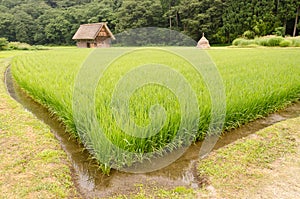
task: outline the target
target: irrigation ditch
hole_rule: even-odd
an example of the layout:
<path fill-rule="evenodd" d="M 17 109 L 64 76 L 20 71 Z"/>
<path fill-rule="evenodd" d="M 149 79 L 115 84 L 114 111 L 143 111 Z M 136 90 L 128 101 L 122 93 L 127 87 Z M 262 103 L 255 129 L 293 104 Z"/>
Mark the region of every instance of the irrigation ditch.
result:
<path fill-rule="evenodd" d="M 155 172 L 142 174 L 133 174 L 112 170 L 110 176 L 104 175 L 100 170 L 95 160 L 93 160 L 85 148 L 75 140 L 69 137 L 63 124 L 52 114 L 44 107 L 34 101 L 15 84 L 10 71 L 10 67 L 8 67 L 5 73 L 5 82 L 7 90 L 11 97 L 23 106 L 26 110 L 31 112 L 39 119 L 50 126 L 51 130 L 60 142 L 63 149 L 66 153 L 72 164 L 72 173 L 73 180 L 79 192 L 84 198 L 107 197 L 119 194 L 126 194 L 137 190 L 137 186 L 143 184 L 143 186 L 150 188 L 174 188 L 178 186 L 184 186 L 192 188 L 198 188 L 201 184 L 201 179 L 197 178 L 196 164 L 199 157 L 200 148 L 202 143 L 198 142 L 194 144 L 186 151 L 182 157 L 167 167 Z M 269 115 L 268 117 L 258 119 L 241 127 L 225 133 L 219 140 L 213 149 L 215 150 L 227 145 L 239 139 L 252 134 L 259 130 L 281 121 L 300 116 L 300 101 L 290 105 L 285 109 Z"/>

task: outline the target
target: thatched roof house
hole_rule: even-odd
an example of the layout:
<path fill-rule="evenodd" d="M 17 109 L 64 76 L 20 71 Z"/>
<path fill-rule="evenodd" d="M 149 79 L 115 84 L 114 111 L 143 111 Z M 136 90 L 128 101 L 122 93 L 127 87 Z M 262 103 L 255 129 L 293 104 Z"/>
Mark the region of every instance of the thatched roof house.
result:
<path fill-rule="evenodd" d="M 94 23 L 92 24 L 85 24 L 81 25 L 75 34 L 72 39 L 77 41 L 77 46 L 81 48 L 93 48 L 110 47 L 111 43 L 112 40 L 116 40 L 114 36 L 110 30 L 107 25 L 107 23 Z"/>

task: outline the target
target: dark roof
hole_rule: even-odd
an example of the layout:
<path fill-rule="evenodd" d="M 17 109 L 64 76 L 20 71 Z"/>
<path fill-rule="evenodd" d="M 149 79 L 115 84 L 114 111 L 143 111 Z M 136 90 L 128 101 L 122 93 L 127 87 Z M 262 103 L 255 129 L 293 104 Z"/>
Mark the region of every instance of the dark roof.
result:
<path fill-rule="evenodd" d="M 83 39 L 87 39 L 91 40 L 95 39 L 102 28 L 104 25 L 109 34 L 112 39 L 116 39 L 115 38 L 112 33 L 109 29 L 106 23 L 94 23 L 92 24 L 81 24 L 79 28 L 75 34 L 72 39 L 77 40 Z"/>

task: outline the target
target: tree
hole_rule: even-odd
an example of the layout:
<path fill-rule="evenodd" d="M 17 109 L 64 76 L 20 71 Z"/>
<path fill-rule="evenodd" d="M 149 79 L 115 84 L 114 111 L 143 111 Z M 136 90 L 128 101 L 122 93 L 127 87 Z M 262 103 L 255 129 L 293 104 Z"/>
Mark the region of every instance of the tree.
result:
<path fill-rule="evenodd" d="M 295 20 L 295 25 L 294 26 L 293 37 L 297 36 L 296 35 L 296 33 L 298 21 L 300 10 L 300 4 L 297 9 Z"/>
<path fill-rule="evenodd" d="M 163 23 L 162 23 L 161 19 L 163 14 L 161 5 L 159 0 L 148 0 L 142 1 L 128 0 L 124 0 L 122 6 L 118 9 L 117 16 L 116 14 L 118 21 L 117 20 L 116 30 L 117 32 L 121 32 L 127 29 L 130 29 L 144 27 L 161 27 Z"/>
<path fill-rule="evenodd" d="M 14 15 L 12 23 L 12 28 L 15 34 L 15 38 L 17 41 L 29 43 L 29 44 L 33 44 L 34 42 L 33 38 L 34 36 L 34 32 L 36 28 L 34 22 L 33 18 L 29 15 L 23 11 L 19 11 Z"/>
<path fill-rule="evenodd" d="M 162 8 L 164 15 L 164 16 L 168 18 L 168 24 L 170 29 L 172 29 L 173 23 L 174 25 L 173 21 L 175 21 L 176 24 L 175 24 L 178 29 L 179 23 L 179 10 L 177 6 L 180 4 L 180 0 L 160 0 Z M 176 19 L 174 20 L 172 21 L 172 19 Z"/>
<path fill-rule="evenodd" d="M 196 40 L 200 38 L 204 32 L 211 43 L 222 43 L 229 42 L 245 33 L 255 33 L 255 36 L 261 36 L 274 33 L 281 28 L 286 31 L 283 35 L 287 34 L 296 35 L 300 25 L 299 24 L 300 1 L 298 0 L 226 0 L 147 0 L 143 1 L 129 0 L 0 0 L 0 37 L 4 37 L 11 41 L 20 41 L 32 44 L 49 44 L 54 42 L 54 44 L 73 44 L 72 36 L 76 31 L 80 24 L 86 23 L 103 22 L 108 22 L 111 30 L 115 33 L 121 32 L 127 29 L 152 26 L 157 27 L 163 27 L 181 31 Z"/>
<path fill-rule="evenodd" d="M 12 25 L 14 17 L 12 14 L 6 13 L 2 13 L 0 16 L 0 37 L 2 37 L 6 38 L 11 41 L 15 40 L 15 37 L 13 27 Z"/>
<path fill-rule="evenodd" d="M 299 4 L 300 3 L 296 0 L 278 0 L 276 4 L 277 10 L 277 11 L 276 15 L 278 19 L 281 23 L 283 25 L 279 25 L 285 28 L 283 29 L 286 30 L 287 30 L 287 22 L 292 19 L 294 18 L 296 9 L 297 9 L 297 4 Z"/>
<path fill-rule="evenodd" d="M 58 16 L 58 17 L 50 19 L 49 24 L 46 25 L 45 30 L 45 36 L 50 43 L 55 44 L 60 44 L 58 45 L 65 44 L 70 44 L 71 42 L 72 35 L 70 33 L 71 28 L 71 24 L 62 16 Z"/>
<path fill-rule="evenodd" d="M 222 13 L 223 6 L 223 2 L 220 0 L 182 0 L 179 6 L 179 13 L 180 17 L 183 27 L 183 32 L 191 37 L 196 40 L 199 40 L 202 35 L 202 33 L 206 33 L 206 35 L 212 42 L 212 43 L 216 42 L 217 38 L 217 34 L 218 28 L 222 26 L 222 19 L 221 19 L 223 12 Z"/>

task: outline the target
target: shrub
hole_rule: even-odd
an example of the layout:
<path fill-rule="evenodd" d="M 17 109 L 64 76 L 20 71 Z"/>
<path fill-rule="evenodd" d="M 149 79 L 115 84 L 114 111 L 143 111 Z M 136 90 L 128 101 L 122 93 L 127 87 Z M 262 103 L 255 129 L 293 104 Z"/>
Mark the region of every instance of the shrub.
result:
<path fill-rule="evenodd" d="M 256 38 L 255 41 L 256 44 L 262 46 L 268 46 L 268 39 L 266 38 Z"/>
<path fill-rule="evenodd" d="M 293 45 L 295 47 L 300 47 L 300 39 L 298 40 L 294 40 Z"/>
<path fill-rule="evenodd" d="M 243 37 L 247 39 L 254 39 L 255 37 L 255 33 L 252 31 L 248 30 L 243 33 Z"/>
<path fill-rule="evenodd" d="M 235 46 L 243 47 L 244 46 L 250 47 L 263 46 L 269 46 L 292 47 L 300 47 L 300 36 L 296 37 L 285 37 L 285 38 L 272 35 L 267 35 L 269 36 L 259 37 L 249 40 L 248 39 L 240 38 L 235 39 L 232 44 Z"/>
<path fill-rule="evenodd" d="M 232 44 L 235 46 L 247 46 L 255 44 L 255 41 L 254 40 L 250 40 L 241 38 L 238 38 L 234 40 Z"/>
<path fill-rule="evenodd" d="M 289 37 L 288 40 L 290 40 L 292 42 L 292 46 L 295 47 L 300 47 L 300 36 L 296 37 Z"/>
<path fill-rule="evenodd" d="M 268 46 L 279 46 L 280 42 L 284 41 L 284 38 L 282 37 L 271 37 L 273 38 L 269 38 L 268 41 Z"/>
<path fill-rule="evenodd" d="M 28 50 L 32 49 L 31 45 L 27 44 L 28 43 L 14 42 L 10 42 L 8 45 L 8 49 L 15 50 Z"/>
<path fill-rule="evenodd" d="M 255 41 L 253 40 L 243 40 L 241 44 L 241 46 L 249 46 L 255 44 Z"/>
<path fill-rule="evenodd" d="M 275 28 L 275 35 L 280 36 L 284 36 L 285 30 L 285 28 L 283 27 L 279 27 Z"/>
<path fill-rule="evenodd" d="M 242 38 L 238 38 L 236 39 L 231 43 L 235 46 L 239 46 L 242 40 L 245 40 Z"/>
<path fill-rule="evenodd" d="M 279 45 L 281 47 L 288 47 L 292 46 L 292 41 L 286 39 L 282 41 L 281 41 Z"/>
<path fill-rule="evenodd" d="M 8 43 L 8 40 L 5 38 L 0 38 L 0 50 L 1 50 L 5 49 Z"/>

